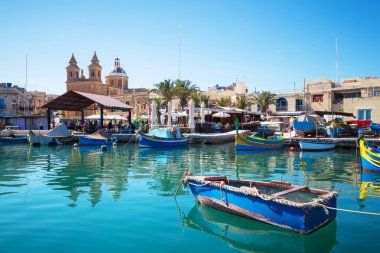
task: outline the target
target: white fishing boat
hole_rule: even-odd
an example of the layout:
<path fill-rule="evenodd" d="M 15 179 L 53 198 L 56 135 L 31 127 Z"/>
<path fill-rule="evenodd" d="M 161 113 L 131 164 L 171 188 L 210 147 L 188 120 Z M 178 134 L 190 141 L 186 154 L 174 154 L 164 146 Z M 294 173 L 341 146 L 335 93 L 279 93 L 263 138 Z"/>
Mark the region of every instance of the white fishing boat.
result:
<path fill-rule="evenodd" d="M 189 143 L 194 143 L 194 144 L 198 143 L 205 144 L 216 144 L 227 143 L 231 143 L 235 141 L 235 137 L 236 131 L 234 130 L 235 131 L 231 131 L 223 133 L 196 133 L 184 134 L 184 136 L 188 137 L 189 141 Z M 250 130 L 239 130 L 239 134 L 243 135 L 247 135 L 250 134 Z"/>
<path fill-rule="evenodd" d="M 336 145 L 334 142 L 327 141 L 323 141 L 317 140 L 318 141 L 307 140 L 303 140 L 299 142 L 300 148 L 303 150 L 307 150 L 316 151 L 325 150 L 334 149 Z"/>
<path fill-rule="evenodd" d="M 58 145 L 70 140 L 73 136 L 73 132 L 68 129 L 65 124 L 60 124 L 55 128 L 49 131 L 49 132 L 45 134 L 41 133 L 36 133 L 32 131 L 31 130 L 27 136 L 28 142 L 33 145 Z"/>

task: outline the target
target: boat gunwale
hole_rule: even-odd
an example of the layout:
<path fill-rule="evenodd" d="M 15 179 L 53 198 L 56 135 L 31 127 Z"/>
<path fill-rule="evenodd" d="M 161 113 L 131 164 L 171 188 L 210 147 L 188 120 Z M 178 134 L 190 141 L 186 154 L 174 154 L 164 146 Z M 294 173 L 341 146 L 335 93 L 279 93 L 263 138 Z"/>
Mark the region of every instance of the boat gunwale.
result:
<path fill-rule="evenodd" d="M 186 176 L 182 179 L 185 186 L 189 181 L 194 181 L 198 182 L 203 185 L 210 185 L 214 187 L 226 190 L 233 192 L 251 196 L 258 197 L 267 201 L 272 201 L 284 205 L 301 208 L 309 208 L 314 207 L 327 202 L 332 199 L 337 197 L 338 193 L 334 191 L 321 190 L 312 188 L 307 188 L 309 192 L 314 193 L 318 195 L 318 197 L 313 199 L 312 201 L 300 203 L 281 197 L 277 197 L 261 193 L 256 189 L 256 192 L 253 187 L 248 190 L 243 187 L 237 187 L 229 185 L 235 183 L 251 185 L 255 184 L 259 186 L 276 187 L 282 187 L 290 189 L 299 186 L 292 185 L 286 182 L 278 181 L 267 182 L 257 181 L 235 180 L 231 180 L 226 177 L 225 176 L 225 180 L 215 181 L 216 180 L 211 180 L 213 176 Z M 224 176 L 215 176 L 219 178 Z"/>

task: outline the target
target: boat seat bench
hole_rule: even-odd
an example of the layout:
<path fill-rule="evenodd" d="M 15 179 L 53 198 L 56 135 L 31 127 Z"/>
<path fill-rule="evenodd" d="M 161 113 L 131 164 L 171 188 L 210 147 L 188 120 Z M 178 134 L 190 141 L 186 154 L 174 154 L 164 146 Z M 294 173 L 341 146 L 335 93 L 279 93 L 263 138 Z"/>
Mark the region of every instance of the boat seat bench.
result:
<path fill-rule="evenodd" d="M 276 197 L 280 197 L 287 194 L 294 192 L 303 190 L 309 187 L 307 186 L 298 186 L 300 187 L 296 187 L 292 188 L 279 192 L 273 194 L 270 196 Z"/>

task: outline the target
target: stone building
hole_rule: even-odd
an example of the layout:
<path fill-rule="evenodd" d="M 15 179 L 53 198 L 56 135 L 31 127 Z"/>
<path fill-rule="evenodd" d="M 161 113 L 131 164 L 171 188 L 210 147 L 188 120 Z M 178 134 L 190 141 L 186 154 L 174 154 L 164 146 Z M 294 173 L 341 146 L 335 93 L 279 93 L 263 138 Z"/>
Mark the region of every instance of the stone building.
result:
<path fill-rule="evenodd" d="M 328 79 L 305 80 L 305 89 L 301 91 L 277 94 L 277 104 L 270 107 L 277 115 L 297 115 L 304 111 L 312 112 L 313 111 L 328 111 L 352 113 L 358 120 L 371 120 L 375 122 L 380 122 L 380 78 L 376 77 L 357 77 L 342 79 L 338 84 Z M 345 116 L 345 120 L 354 119 Z"/>

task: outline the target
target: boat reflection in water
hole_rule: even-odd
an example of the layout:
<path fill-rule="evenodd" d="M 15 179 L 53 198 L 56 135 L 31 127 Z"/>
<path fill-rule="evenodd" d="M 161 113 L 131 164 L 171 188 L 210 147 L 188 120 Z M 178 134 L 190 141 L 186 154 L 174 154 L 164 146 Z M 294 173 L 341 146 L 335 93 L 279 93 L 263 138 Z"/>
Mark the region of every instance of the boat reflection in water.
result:
<path fill-rule="evenodd" d="M 332 159 L 335 154 L 335 150 L 327 150 L 329 151 L 308 152 L 301 151 L 299 155 L 300 163 L 302 164 L 301 169 L 308 171 L 312 171 L 321 167 L 325 167 L 333 163 L 333 159 Z"/>
<path fill-rule="evenodd" d="M 377 173 L 364 170 L 361 170 L 361 176 L 360 191 L 359 200 L 363 200 L 369 197 L 372 198 L 380 198 L 380 173 Z"/>
<path fill-rule="evenodd" d="M 196 204 L 190 211 L 187 216 L 180 210 L 183 226 L 210 234 L 225 241 L 231 247 L 247 252 L 310 252 L 314 251 L 319 252 L 330 252 L 337 242 L 336 237 L 337 223 L 335 220 L 326 226 L 315 232 L 309 235 L 302 235 L 266 224 L 259 222 L 239 217 L 209 208 L 200 204 Z"/>

